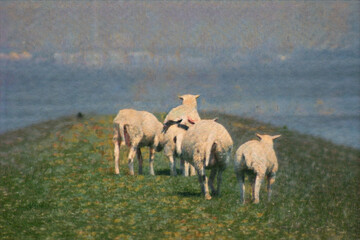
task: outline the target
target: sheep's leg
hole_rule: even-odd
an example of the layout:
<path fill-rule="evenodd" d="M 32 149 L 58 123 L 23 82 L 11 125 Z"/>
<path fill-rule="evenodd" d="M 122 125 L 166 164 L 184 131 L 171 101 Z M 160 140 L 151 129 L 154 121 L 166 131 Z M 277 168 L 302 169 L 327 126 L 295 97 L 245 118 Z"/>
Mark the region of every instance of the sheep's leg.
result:
<path fill-rule="evenodd" d="M 115 165 L 115 174 L 119 174 L 119 164 L 120 148 L 120 144 L 119 140 L 114 140 L 114 149 Z"/>
<path fill-rule="evenodd" d="M 128 158 L 129 174 L 132 175 L 134 175 L 134 164 L 133 160 L 137 151 L 137 147 L 132 146 L 130 149 L 128 157 Z"/>
<path fill-rule="evenodd" d="M 193 167 L 190 163 L 189 166 L 190 176 L 195 176 L 196 175 L 196 171 L 194 167 L 194 165 Z"/>
<path fill-rule="evenodd" d="M 206 200 L 210 200 L 211 198 L 210 194 L 209 193 L 208 183 L 208 179 L 205 174 L 205 169 L 203 166 L 198 172 L 199 177 L 199 181 L 201 186 L 202 193 L 206 196 L 205 197 Z"/>
<path fill-rule="evenodd" d="M 237 178 L 240 188 L 240 199 L 241 203 L 245 203 L 245 183 L 244 185 L 245 176 L 243 171 L 238 172 L 237 170 L 236 174 Z"/>
<path fill-rule="evenodd" d="M 140 148 L 138 148 L 136 152 L 136 153 L 138 160 L 139 164 L 138 173 L 141 174 L 143 173 L 143 160 Z"/>
<path fill-rule="evenodd" d="M 190 172 L 190 176 L 194 176 L 196 175 L 196 171 L 193 165 L 192 165 L 188 162 L 184 160 L 181 160 L 181 166 L 180 166 L 182 170 L 183 174 L 183 176 L 187 177 L 187 175 L 188 177 Z"/>
<path fill-rule="evenodd" d="M 251 195 L 252 193 L 251 198 L 253 202 L 255 199 L 255 176 L 251 174 L 252 175 L 248 175 L 248 179 L 251 184 Z"/>
<path fill-rule="evenodd" d="M 183 160 L 180 161 L 182 161 L 183 171 L 183 176 L 187 177 L 188 175 L 189 177 L 189 163 L 187 161 Z"/>
<path fill-rule="evenodd" d="M 219 197 L 220 193 L 220 188 L 222 180 L 222 175 L 223 169 L 219 169 L 218 171 L 217 178 L 217 189 L 216 193 Z"/>
<path fill-rule="evenodd" d="M 182 159 L 180 159 L 180 169 L 183 175 L 184 175 L 185 167 L 185 161 Z"/>
<path fill-rule="evenodd" d="M 171 176 L 175 176 L 177 175 L 176 168 L 176 163 L 174 159 L 173 155 L 171 155 L 169 156 L 170 166 L 170 172 Z"/>
<path fill-rule="evenodd" d="M 150 146 L 149 153 L 149 171 L 150 175 L 155 175 L 154 170 L 154 163 L 153 165 L 154 161 L 155 153 L 155 148 L 151 147 Z"/>
<path fill-rule="evenodd" d="M 198 180 L 200 184 L 202 195 L 205 195 L 205 191 L 203 181 L 202 175 L 201 177 L 200 173 L 198 173 Z"/>
<path fill-rule="evenodd" d="M 261 175 L 257 174 L 256 177 L 255 181 L 254 196 L 254 202 L 255 204 L 259 203 L 259 193 L 261 185 L 262 182 L 264 177 Z"/>
<path fill-rule="evenodd" d="M 275 175 L 273 174 L 269 174 L 267 178 L 267 185 L 268 197 L 268 201 L 272 200 L 271 199 L 272 189 L 272 185 L 275 181 Z"/>
<path fill-rule="evenodd" d="M 213 195 L 216 195 L 216 192 L 214 186 L 214 181 L 217 173 L 217 169 L 216 168 L 212 168 L 214 169 L 211 169 L 209 180 L 209 184 L 211 191 Z"/>
<path fill-rule="evenodd" d="M 114 148 L 114 156 L 115 162 L 114 160 L 115 166 L 115 174 L 119 174 L 119 166 L 120 148 L 121 141 L 118 130 L 118 125 L 116 126 L 114 126 L 114 134 L 113 138 Z"/>

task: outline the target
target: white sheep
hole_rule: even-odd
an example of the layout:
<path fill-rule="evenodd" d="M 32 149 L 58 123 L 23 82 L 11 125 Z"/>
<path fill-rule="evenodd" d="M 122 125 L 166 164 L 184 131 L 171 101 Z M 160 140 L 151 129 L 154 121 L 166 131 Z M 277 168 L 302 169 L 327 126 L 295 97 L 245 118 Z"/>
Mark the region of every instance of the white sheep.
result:
<path fill-rule="evenodd" d="M 183 100 L 182 105 L 180 105 L 170 110 L 170 111 L 165 118 L 164 123 L 164 130 L 166 131 L 167 128 L 172 125 L 176 123 L 177 121 L 182 120 L 181 123 L 182 124 L 186 126 L 189 126 L 200 120 L 200 117 L 197 111 L 197 98 L 201 95 L 196 95 L 186 94 L 178 97 Z"/>
<path fill-rule="evenodd" d="M 176 175 L 176 166 L 174 157 L 177 153 L 181 151 L 181 145 L 182 139 L 184 135 L 184 130 L 186 130 L 201 119 L 197 111 L 197 99 L 200 95 L 186 94 L 178 97 L 182 100 L 182 105 L 181 105 L 170 110 L 164 120 L 164 124 L 165 142 L 165 153 L 168 157 L 170 162 L 171 175 Z M 183 171 L 184 176 L 189 176 L 189 168 L 190 170 L 190 175 L 195 175 L 195 168 L 182 160 L 181 161 L 181 167 Z M 168 128 L 172 128 L 170 132 L 168 132 Z M 176 153 L 175 144 L 178 150 Z M 177 125 L 173 127 L 172 125 Z"/>
<path fill-rule="evenodd" d="M 134 175 L 133 160 L 136 153 L 139 163 L 139 174 L 142 174 L 142 163 L 143 161 L 140 148 L 147 146 L 150 148 L 149 160 L 150 168 L 150 174 L 154 176 L 154 170 L 153 163 L 155 150 L 160 151 L 162 150 L 162 146 L 160 142 L 162 142 L 162 136 L 163 124 L 151 113 L 144 111 L 139 111 L 132 109 L 124 109 L 119 111 L 113 122 L 114 124 L 114 131 L 113 142 L 115 146 L 114 148 L 115 162 L 115 173 L 119 175 L 119 163 L 120 145 L 127 145 L 130 149 L 128 157 L 128 162 L 130 175 Z"/>
<path fill-rule="evenodd" d="M 181 145 L 183 137 L 189 127 L 186 126 L 178 123 L 178 124 L 171 125 L 164 133 L 163 141 L 162 144 L 164 147 L 164 154 L 169 158 L 170 164 L 170 174 L 173 176 L 177 175 L 176 168 L 176 164 L 175 157 L 180 155 L 181 149 Z M 190 176 L 195 175 L 195 171 L 194 167 L 188 164 L 187 162 L 181 161 L 181 166 L 184 177 L 189 175 L 189 167 L 190 169 Z"/>
<path fill-rule="evenodd" d="M 231 137 L 225 128 L 215 120 L 201 120 L 188 129 L 183 138 L 181 149 L 181 158 L 194 166 L 198 174 L 199 180 L 201 186 L 202 192 L 207 200 L 211 199 L 208 187 L 209 184 L 213 194 L 220 194 L 220 189 L 222 173 L 225 169 L 229 161 L 233 145 L 233 142 Z M 209 181 L 205 174 L 205 169 L 211 169 Z M 217 174 L 217 189 L 216 192 L 213 184 Z"/>
<path fill-rule="evenodd" d="M 275 178 L 278 167 L 278 163 L 277 158 L 275 152 L 273 148 L 273 140 L 281 136 L 282 135 L 271 136 L 267 135 L 263 135 L 257 134 L 261 141 L 256 140 L 252 140 L 247 142 L 243 144 L 238 148 L 234 162 L 235 171 L 237 176 L 238 181 L 240 185 L 240 198 L 242 203 L 246 202 L 245 201 L 245 186 L 244 181 L 245 177 L 245 173 L 248 174 L 249 179 L 252 184 L 252 196 L 254 203 L 259 203 L 259 193 L 261 184 L 265 176 L 267 176 L 267 182 L 268 198 L 270 201 L 271 195 L 271 185 L 275 182 Z"/>

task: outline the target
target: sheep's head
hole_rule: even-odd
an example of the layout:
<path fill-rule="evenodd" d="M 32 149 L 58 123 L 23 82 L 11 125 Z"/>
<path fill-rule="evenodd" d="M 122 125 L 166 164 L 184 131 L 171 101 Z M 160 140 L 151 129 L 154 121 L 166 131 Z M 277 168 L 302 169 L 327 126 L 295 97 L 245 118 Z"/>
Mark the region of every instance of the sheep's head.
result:
<path fill-rule="evenodd" d="M 162 133 L 166 133 L 166 132 L 170 126 L 174 125 L 175 124 L 180 124 L 182 121 L 182 119 L 176 119 L 178 120 L 173 121 L 175 120 L 170 120 L 163 124 L 163 126 Z"/>
<path fill-rule="evenodd" d="M 197 98 L 201 95 L 197 95 L 185 94 L 187 95 L 178 96 L 180 100 L 181 99 L 182 100 L 182 104 L 185 105 L 190 105 L 194 107 L 197 107 Z"/>
<path fill-rule="evenodd" d="M 273 140 L 280 137 L 282 135 L 269 136 L 271 135 L 262 135 L 257 133 L 256 135 L 261 139 L 261 142 L 268 144 L 272 146 L 273 144 Z"/>

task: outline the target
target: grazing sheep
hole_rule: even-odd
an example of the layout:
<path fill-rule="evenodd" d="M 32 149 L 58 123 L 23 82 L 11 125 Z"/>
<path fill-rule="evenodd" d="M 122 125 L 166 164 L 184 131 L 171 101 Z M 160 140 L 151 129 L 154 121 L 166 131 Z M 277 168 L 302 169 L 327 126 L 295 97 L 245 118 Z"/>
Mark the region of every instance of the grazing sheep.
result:
<path fill-rule="evenodd" d="M 114 132 L 113 141 L 115 146 L 114 150 L 115 160 L 115 173 L 119 175 L 119 157 L 120 145 L 126 145 L 131 148 L 128 157 L 128 162 L 130 175 L 134 175 L 133 160 L 136 153 L 139 163 L 139 174 L 142 174 L 142 163 L 143 161 L 140 148 L 147 146 L 150 148 L 149 165 L 150 163 L 150 174 L 154 175 L 153 163 L 155 150 L 160 151 L 163 149 L 161 144 L 163 135 L 162 132 L 163 126 L 153 114 L 145 111 L 139 111 L 132 109 L 124 109 L 119 111 L 113 122 L 114 122 Z"/>
<path fill-rule="evenodd" d="M 181 158 L 194 166 L 198 174 L 202 192 L 207 200 L 211 199 L 208 187 L 209 184 L 213 194 L 220 194 L 220 189 L 222 172 L 224 171 L 229 161 L 233 145 L 231 137 L 225 128 L 215 120 L 201 120 L 188 129 L 183 138 L 181 149 Z M 205 169 L 211 169 L 209 181 L 205 174 Z M 213 183 L 217 174 L 217 189 L 216 192 Z"/>
<path fill-rule="evenodd" d="M 247 173 L 252 184 L 252 195 L 254 203 L 259 203 L 259 193 L 261 184 L 265 176 L 267 176 L 267 182 L 268 198 L 270 201 L 271 195 L 271 186 L 275 181 L 275 176 L 278 169 L 278 165 L 277 158 L 275 152 L 273 148 L 273 140 L 281 136 L 282 135 L 271 136 L 267 135 L 263 135 L 257 134 L 261 141 L 256 140 L 252 140 L 245 143 L 239 147 L 236 153 L 235 164 L 235 170 L 240 187 L 240 194 L 241 202 L 244 203 L 245 201 L 245 184 L 244 186 L 245 173 Z"/>
<path fill-rule="evenodd" d="M 183 104 L 179 106 L 172 109 L 165 118 L 164 123 L 164 131 L 166 131 L 171 125 L 176 124 L 178 120 L 182 120 L 181 123 L 182 124 L 189 127 L 191 125 L 200 120 L 200 117 L 197 111 L 197 103 L 196 99 L 201 95 L 196 95 L 186 94 L 188 95 L 183 95 L 178 97 L 183 100 Z"/>
<path fill-rule="evenodd" d="M 188 128 L 188 127 L 179 123 L 174 125 L 170 126 L 164 134 L 162 145 L 164 146 L 164 154 L 169 158 L 170 164 L 170 174 L 173 176 L 177 175 L 175 157 L 178 156 L 181 151 L 181 145 L 183 137 L 186 132 Z M 181 167 L 183 171 L 183 176 L 188 176 L 189 170 L 190 167 L 190 175 L 195 175 L 195 171 L 194 167 L 188 164 L 187 162 L 181 161 Z"/>

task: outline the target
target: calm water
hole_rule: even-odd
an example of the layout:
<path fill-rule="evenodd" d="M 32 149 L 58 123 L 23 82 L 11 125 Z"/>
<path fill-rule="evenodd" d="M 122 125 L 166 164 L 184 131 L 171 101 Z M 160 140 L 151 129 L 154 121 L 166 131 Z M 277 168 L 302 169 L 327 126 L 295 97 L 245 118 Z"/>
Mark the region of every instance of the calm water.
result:
<path fill-rule="evenodd" d="M 348 66 L 307 66 L 304 70 L 294 66 L 279 66 L 275 69 L 270 67 L 259 70 L 255 67 L 218 68 L 204 69 L 180 68 L 155 69 L 150 67 L 146 69 L 86 69 L 56 66 L 50 63 L 44 64 L 2 63 L 0 70 L 0 133 L 43 121 L 66 115 L 73 115 L 80 111 L 84 113 L 115 114 L 119 109 L 129 107 L 151 111 L 167 111 L 181 102 L 175 96 L 186 93 L 200 94 L 199 105 L 200 110 L 216 110 L 241 116 L 253 117 L 262 121 L 268 122 L 325 138 L 337 143 L 360 148 L 360 72 L 358 65 Z"/>

